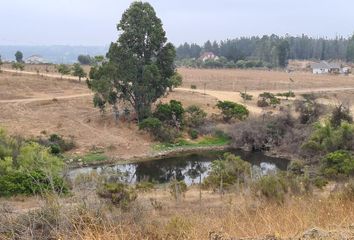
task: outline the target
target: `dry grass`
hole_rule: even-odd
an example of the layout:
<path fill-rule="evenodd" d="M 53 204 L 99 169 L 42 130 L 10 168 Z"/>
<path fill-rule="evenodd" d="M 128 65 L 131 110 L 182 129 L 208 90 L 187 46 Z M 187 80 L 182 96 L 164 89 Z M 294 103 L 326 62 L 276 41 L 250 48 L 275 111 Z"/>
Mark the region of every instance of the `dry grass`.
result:
<path fill-rule="evenodd" d="M 259 70 L 221 69 L 197 69 L 181 68 L 177 70 L 183 77 L 183 87 L 188 88 L 192 85 L 196 85 L 198 89 L 204 89 L 204 83 L 206 87 L 205 89 L 227 91 L 244 91 L 247 87 L 247 90 L 288 90 L 290 86 L 292 89 L 306 89 L 340 87 L 354 87 L 354 80 L 353 76 L 316 75 L 308 72 L 295 72 L 289 73 L 278 71 Z M 294 82 L 290 82 L 290 77 Z"/>
<path fill-rule="evenodd" d="M 60 223 L 56 222 L 46 223 L 52 225 L 49 232 L 54 238 L 67 239 L 107 239 L 188 239 L 194 240 L 203 239 L 209 239 L 209 235 L 213 234 L 225 237 L 222 239 L 249 238 L 256 238 L 273 235 L 279 238 L 289 238 L 294 239 L 308 229 L 315 227 L 331 232 L 339 231 L 341 235 L 347 234 L 354 238 L 354 232 L 349 227 L 353 224 L 354 214 L 354 204 L 351 200 L 334 197 L 325 198 L 317 196 L 299 197 L 288 198 L 283 206 L 272 202 L 256 200 L 247 194 L 227 194 L 221 200 L 219 195 L 208 192 L 203 192 L 202 204 L 198 200 L 198 192 L 195 188 L 188 191 L 185 199 L 178 203 L 174 202 L 166 190 L 160 189 L 152 192 L 139 194 L 138 200 L 129 211 L 125 212 L 99 201 L 85 192 L 85 198 L 79 199 L 77 192 L 75 200 L 65 198 L 64 203 L 46 204 L 38 210 L 44 219 L 31 219 L 41 222 L 49 215 L 42 215 L 48 212 L 55 215 L 55 219 L 60 219 Z M 153 208 L 150 198 L 160 202 L 162 206 L 161 210 Z"/>
<path fill-rule="evenodd" d="M 114 119 L 113 114 L 109 109 L 103 118 L 98 109 L 93 107 L 92 96 L 86 96 L 64 99 L 59 99 L 59 97 L 81 94 L 91 94 L 85 83 L 79 83 L 73 80 L 48 78 L 32 75 L 5 73 L 0 73 L 0 111 L 3 113 L 0 116 L 0 126 L 5 127 L 10 134 L 21 135 L 28 137 L 35 137 L 41 135 L 42 131 L 48 134 L 56 133 L 68 137 L 72 136 L 77 146 L 74 152 L 81 154 L 87 152 L 94 147 L 105 150 L 108 156 L 120 158 L 131 158 L 135 156 L 142 156 L 150 154 L 152 142 L 149 136 L 139 131 L 135 123 L 122 122 L 116 123 Z M 216 99 L 197 93 L 176 91 L 171 93 L 166 97 L 161 99 L 162 102 L 166 102 L 172 99 L 180 100 L 186 106 L 195 104 L 212 113 L 216 111 L 215 107 Z M 1 102 L 7 100 L 18 100 L 18 102 L 12 102 L 8 103 Z"/>

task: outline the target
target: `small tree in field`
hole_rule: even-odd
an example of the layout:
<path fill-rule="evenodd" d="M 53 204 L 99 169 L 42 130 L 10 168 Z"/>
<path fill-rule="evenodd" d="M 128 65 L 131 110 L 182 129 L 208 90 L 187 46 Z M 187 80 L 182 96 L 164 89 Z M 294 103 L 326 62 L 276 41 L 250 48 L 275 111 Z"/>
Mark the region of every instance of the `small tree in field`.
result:
<path fill-rule="evenodd" d="M 17 63 L 22 63 L 23 61 L 23 53 L 21 51 L 17 51 L 15 54 L 15 58 Z"/>
<path fill-rule="evenodd" d="M 12 64 L 12 69 L 23 71 L 24 69 L 24 64 L 17 62 Z"/>
<path fill-rule="evenodd" d="M 249 113 L 248 109 L 244 106 L 240 104 L 229 101 L 219 101 L 216 106 L 222 111 L 223 118 L 225 122 L 229 122 L 230 120 L 234 118 L 234 119 L 243 120 L 247 118 L 249 114 Z"/>
<path fill-rule="evenodd" d="M 84 77 L 88 76 L 87 75 L 84 71 L 84 70 L 79 63 L 75 63 L 73 66 L 72 71 L 73 71 L 72 75 L 75 76 L 79 77 L 79 81 L 81 82 L 81 78 Z"/>
<path fill-rule="evenodd" d="M 182 80 L 183 80 L 182 76 L 178 73 L 175 74 L 170 78 L 169 83 L 169 87 L 170 91 L 173 91 L 173 88 L 176 88 L 182 85 Z"/>
<path fill-rule="evenodd" d="M 67 65 L 63 64 L 59 64 L 61 65 L 57 66 L 57 69 L 60 74 L 61 74 L 61 78 L 65 75 L 66 75 L 70 74 L 71 70 L 70 69 Z"/>

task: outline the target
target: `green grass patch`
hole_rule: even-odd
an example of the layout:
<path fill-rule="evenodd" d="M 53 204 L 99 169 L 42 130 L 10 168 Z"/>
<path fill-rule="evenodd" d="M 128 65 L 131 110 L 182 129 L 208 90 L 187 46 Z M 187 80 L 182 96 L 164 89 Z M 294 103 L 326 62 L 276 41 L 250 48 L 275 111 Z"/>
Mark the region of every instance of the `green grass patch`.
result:
<path fill-rule="evenodd" d="M 68 161 L 66 162 L 81 163 L 79 162 L 86 163 L 101 162 L 109 160 L 109 158 L 101 151 L 92 151 L 94 152 L 90 152 L 83 155 L 68 155 L 64 158 Z M 71 160 L 69 162 L 69 159 L 73 159 Z"/>
<path fill-rule="evenodd" d="M 154 150 L 161 151 L 168 150 L 172 150 L 176 148 L 187 148 L 204 147 L 211 146 L 209 147 L 216 146 L 220 146 L 227 145 L 230 143 L 230 139 L 228 136 L 224 135 L 219 135 L 221 136 L 206 136 L 202 138 L 195 141 L 183 139 L 179 139 L 176 143 L 165 143 L 157 144 L 154 146 Z"/>
<path fill-rule="evenodd" d="M 85 163 L 97 162 L 104 161 L 108 160 L 108 158 L 105 154 L 101 153 L 90 153 L 86 154 L 86 155 L 82 157 L 82 161 Z"/>

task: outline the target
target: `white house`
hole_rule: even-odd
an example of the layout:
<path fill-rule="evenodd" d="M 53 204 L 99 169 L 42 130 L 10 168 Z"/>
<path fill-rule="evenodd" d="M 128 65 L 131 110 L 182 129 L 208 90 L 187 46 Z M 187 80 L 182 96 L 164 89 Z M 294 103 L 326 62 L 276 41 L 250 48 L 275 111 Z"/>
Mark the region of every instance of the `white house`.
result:
<path fill-rule="evenodd" d="M 312 71 L 313 69 L 313 74 L 319 74 L 336 73 L 340 73 L 342 72 L 342 68 L 340 63 L 329 63 L 325 61 L 322 61 L 318 63 L 314 63 L 311 65 Z"/>
<path fill-rule="evenodd" d="M 212 52 L 205 52 L 199 57 L 199 61 L 200 60 L 204 62 L 208 60 L 217 60 L 220 58 L 217 56 Z"/>

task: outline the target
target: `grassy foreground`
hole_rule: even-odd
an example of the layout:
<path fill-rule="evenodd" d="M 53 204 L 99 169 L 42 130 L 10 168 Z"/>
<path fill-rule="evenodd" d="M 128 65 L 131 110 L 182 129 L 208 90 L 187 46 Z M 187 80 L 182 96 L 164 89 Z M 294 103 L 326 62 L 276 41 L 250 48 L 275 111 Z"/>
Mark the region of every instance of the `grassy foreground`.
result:
<path fill-rule="evenodd" d="M 63 199 L 48 197 L 35 210 L 17 215 L 12 214 L 1 208 L 0 230 L 0 239 L 13 239 L 14 235 L 21 234 L 37 236 L 37 239 L 47 239 L 51 237 L 55 239 L 103 239 L 107 240 L 126 239 L 190 239 L 194 240 L 203 239 L 237 239 L 241 238 L 260 239 L 270 234 L 275 237 L 270 239 L 300 239 L 305 230 L 316 227 L 335 235 L 338 230 L 344 236 L 353 237 L 354 233 L 350 228 L 354 218 L 354 204 L 352 200 L 333 196 L 329 197 L 321 193 L 315 195 L 298 197 L 289 197 L 282 205 L 269 201 L 265 201 L 251 197 L 247 192 L 225 194 L 221 200 L 220 195 L 204 190 L 202 194 L 202 201 L 199 203 L 199 189 L 191 188 L 179 202 L 172 200 L 169 192 L 165 189 L 159 189 L 140 194 L 133 206 L 126 210 L 121 210 L 99 200 L 93 191 L 77 192 L 74 197 Z M 335 239 L 330 234 L 326 239 Z M 37 230 L 34 226 L 41 226 Z"/>

